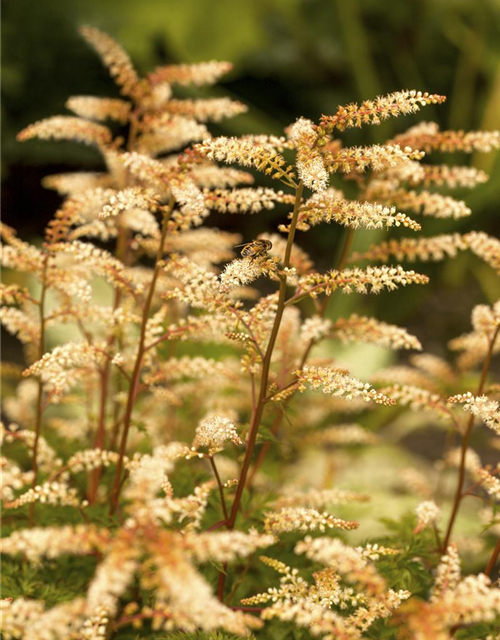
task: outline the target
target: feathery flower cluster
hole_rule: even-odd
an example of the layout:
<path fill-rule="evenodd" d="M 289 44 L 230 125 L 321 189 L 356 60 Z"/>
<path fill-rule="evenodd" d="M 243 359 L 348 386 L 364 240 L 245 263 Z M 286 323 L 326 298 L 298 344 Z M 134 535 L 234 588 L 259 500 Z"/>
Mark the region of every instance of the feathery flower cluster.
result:
<path fill-rule="evenodd" d="M 434 525 L 441 519 L 441 510 L 433 500 L 431 500 L 420 503 L 417 507 L 415 511 L 417 518 L 417 524 L 414 532 L 419 533 L 430 525 Z"/>
<path fill-rule="evenodd" d="M 308 388 L 312 390 L 320 390 L 325 394 L 331 395 L 334 397 L 342 397 L 348 400 L 360 397 L 366 402 L 373 402 L 386 405 L 394 405 L 395 401 L 380 393 L 373 389 L 370 385 L 348 375 L 344 370 L 310 365 L 304 367 L 300 370 L 294 371 L 299 381 L 299 390 L 304 391 Z"/>
<path fill-rule="evenodd" d="M 454 523 L 463 496 L 475 493 L 492 503 L 500 499 L 499 466 L 484 464 L 472 447 L 472 423 L 451 405 L 458 402 L 500 434 L 499 388 L 486 375 L 490 360 L 500 352 L 500 302 L 474 307 L 471 331 L 448 344 L 459 353 L 455 369 L 439 356 L 421 354 L 372 373 L 370 380 L 390 386 L 380 390 L 340 369 L 327 344 L 321 353 L 316 344 L 325 339 L 421 350 L 420 341 L 403 328 L 352 310 L 331 317 L 326 305 L 334 292 L 374 294 L 428 281 L 427 277 L 399 265 L 344 268 L 348 260 L 440 260 L 468 249 L 500 273 L 500 242 L 482 232 L 451 233 L 430 238 L 390 238 L 360 254 L 350 254 L 355 230 L 421 229 L 406 212 L 457 219 L 471 213 L 463 202 L 429 189 L 472 187 L 488 179 L 480 169 L 421 163 L 429 151 L 487 151 L 500 146 L 499 132 L 449 132 L 425 122 L 383 144 L 346 148 L 338 133 L 443 102 L 442 96 L 407 90 L 341 108 L 316 122 L 300 117 L 280 135 L 211 136 L 210 123 L 245 112 L 245 105 L 225 97 L 196 98 L 190 88 L 177 98 L 175 85 L 211 85 L 232 68 L 228 62 L 164 65 L 141 79 L 121 45 L 98 29 L 81 29 L 117 84 L 122 98 L 73 96 L 65 104 L 75 115 L 50 117 L 24 129 L 18 139 L 73 140 L 97 147 L 105 170 L 50 176 L 43 183 L 65 198 L 36 247 L 19 239 L 13 229 L 2 225 L 2 258 L 7 284 L 1 288 L 2 324 L 22 343 L 27 367 L 5 365 L 5 414 L 16 423 L 2 428 L 1 488 L 7 532 L 0 542 L 6 575 L 1 636 L 9 640 L 104 640 L 118 635 L 193 634 L 267 637 L 275 632 L 263 623 L 278 618 L 280 635 L 297 635 L 296 626 L 326 640 L 389 637 L 402 631 L 414 640 L 448 640 L 465 625 L 484 624 L 466 631 L 488 639 L 500 617 L 500 592 L 484 574 L 494 574 L 498 545 L 482 574 L 461 578 Z M 408 445 L 400 436 L 417 427 L 435 428 L 438 418 L 452 430 L 441 460 L 416 470 L 406 452 L 394 472 L 381 467 Z M 309 255 L 296 244 L 298 233 L 324 222 L 347 228 L 337 268 L 320 274 Z M 389 504 L 392 523 L 383 547 L 371 536 L 357 548 L 335 537 L 360 525 L 348 515 L 354 509 L 376 517 L 381 504 Z M 227 233 L 212 227 L 209 213 L 256 214 L 275 210 L 277 233 L 258 233 Z M 444 473 L 439 496 L 446 507 L 451 475 L 459 478 L 446 534 L 442 535 L 433 484 Z M 492 508 L 480 512 L 486 525 L 478 549 L 485 550 L 499 530 Z M 401 489 L 420 497 L 415 515 L 401 515 Z M 366 350 L 341 349 L 354 368 L 364 364 Z M 467 388 L 477 368 L 484 367 L 477 394 L 455 394 Z M 262 558 L 264 565 L 257 573 L 255 553 L 271 545 L 278 558 Z M 254 169 L 280 182 L 280 190 L 260 185 Z M 333 172 L 346 183 L 345 192 L 327 186 Z M 281 560 L 299 555 L 304 574 Z M 388 588 L 393 581 L 410 585 L 413 592 Z M 270 568 L 280 573 L 278 587 L 269 581 Z M 252 597 L 255 575 L 263 590 Z M 430 525 L 436 534 L 414 536 Z M 69 588 L 61 572 L 76 576 Z M 478 539 L 467 540 L 468 549 L 478 548 Z M 326 511 L 338 504 L 340 518 Z M 86 524 L 71 524 L 76 513 Z M 28 600 L 35 584 L 38 600 Z M 378 493 L 373 506 L 367 491 Z M 323 537 L 303 537 L 318 530 Z"/>
<path fill-rule="evenodd" d="M 332 335 L 345 343 L 352 341 L 368 342 L 395 349 L 414 349 L 421 350 L 422 346 L 417 338 L 409 334 L 404 328 L 378 321 L 374 318 L 360 316 L 354 314 L 347 318 L 337 320 L 333 326 Z"/>
<path fill-rule="evenodd" d="M 450 153 L 458 151 L 470 153 L 476 150 L 485 153 L 489 152 L 500 147 L 500 132 L 496 131 L 440 131 L 438 124 L 431 122 L 423 122 L 411 128 L 406 132 L 395 137 L 393 141 L 403 146 L 410 146 L 411 148 L 420 149 L 428 153 L 436 150 Z"/>
<path fill-rule="evenodd" d="M 360 202 L 352 200 L 345 200 L 339 192 L 330 188 L 326 192 L 313 195 L 301 208 L 298 220 L 298 230 L 307 231 L 310 227 L 324 222 L 328 223 L 333 222 L 355 229 L 360 228 L 374 229 L 378 228 L 403 226 L 416 231 L 420 229 L 420 225 L 404 214 L 396 212 L 396 208 L 368 202 Z"/>
<path fill-rule="evenodd" d="M 470 392 L 463 394 L 458 394 L 447 399 L 449 403 L 459 403 L 463 404 L 463 409 L 471 413 L 482 420 L 488 427 L 498 434 L 500 434 L 500 406 L 498 402 L 489 398 L 485 395 L 479 396 L 475 396 Z"/>
<path fill-rule="evenodd" d="M 406 90 L 379 97 L 375 100 L 366 100 L 359 105 L 355 103 L 338 108 L 337 112 L 332 116 L 323 116 L 320 122 L 318 133 L 328 133 L 336 129 L 342 131 L 347 128 L 360 127 L 366 124 L 380 124 L 384 119 L 417 112 L 421 107 L 431 104 L 439 104 L 444 102 L 446 98 L 440 95 L 424 93 L 413 90 Z M 418 145 L 405 144 L 402 146 L 409 146 L 414 149 L 423 148 Z"/>
<path fill-rule="evenodd" d="M 287 532 L 296 531 L 306 532 L 318 530 L 323 532 L 327 529 L 334 528 L 344 530 L 351 530 L 358 527 L 360 523 L 353 521 L 346 521 L 324 512 L 320 512 L 313 508 L 297 507 L 284 507 L 280 510 L 266 514 L 264 521 L 264 527 L 267 532 L 275 535 Z"/>
<path fill-rule="evenodd" d="M 234 422 L 228 418 L 220 415 L 206 418 L 197 426 L 193 446 L 197 449 L 201 447 L 208 448 L 209 455 L 213 455 L 223 450 L 226 442 L 229 441 L 236 445 L 242 445 L 243 443 L 236 429 Z"/>
<path fill-rule="evenodd" d="M 299 286 L 305 291 L 305 295 L 315 297 L 322 293 L 329 295 L 339 287 L 345 294 L 354 292 L 363 294 L 372 293 L 376 294 L 385 289 L 392 291 L 401 286 L 405 286 L 409 284 L 424 284 L 428 283 L 428 277 L 412 270 L 406 271 L 400 265 L 393 267 L 373 267 L 369 266 L 364 269 L 357 268 L 345 269 L 341 271 L 333 270 L 326 274 L 313 273 L 300 279 Z"/>

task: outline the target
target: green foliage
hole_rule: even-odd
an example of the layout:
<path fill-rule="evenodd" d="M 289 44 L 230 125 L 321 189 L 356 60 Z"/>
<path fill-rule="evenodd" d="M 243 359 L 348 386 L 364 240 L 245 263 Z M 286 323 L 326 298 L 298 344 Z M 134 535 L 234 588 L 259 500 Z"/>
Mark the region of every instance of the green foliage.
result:
<path fill-rule="evenodd" d="M 2 597 L 27 598 L 43 600 L 48 608 L 81 596 L 94 574 L 97 561 L 95 557 L 62 556 L 55 560 L 45 561 L 38 565 L 31 564 L 24 560 L 8 556 L 2 559 L 2 573 L 1 577 Z"/>

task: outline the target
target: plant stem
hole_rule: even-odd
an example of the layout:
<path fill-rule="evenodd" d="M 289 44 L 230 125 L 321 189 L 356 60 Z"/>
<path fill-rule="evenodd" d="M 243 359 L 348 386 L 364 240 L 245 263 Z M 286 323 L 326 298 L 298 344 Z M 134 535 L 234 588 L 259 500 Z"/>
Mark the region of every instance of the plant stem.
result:
<path fill-rule="evenodd" d="M 121 486 L 121 479 L 123 468 L 123 462 L 126 450 L 128 436 L 135 402 L 139 385 L 143 359 L 145 351 L 146 330 L 155 290 L 156 283 L 160 273 L 161 265 L 161 261 L 163 257 L 165 240 L 168 228 L 168 224 L 175 202 L 172 195 L 167 211 L 164 214 L 163 226 L 151 282 L 143 310 L 138 349 L 134 367 L 130 382 L 126 408 L 123 423 L 123 427 L 115 478 L 110 501 L 110 514 L 113 515 L 117 508 Z"/>
<path fill-rule="evenodd" d="M 229 516 L 228 513 L 224 493 L 224 488 L 217 468 L 213 456 L 209 456 L 209 460 L 216 480 L 218 486 L 223 514 L 225 521 L 228 521 Z"/>
<path fill-rule="evenodd" d="M 497 560 L 500 554 L 500 537 L 499 539 L 492 554 L 484 571 L 485 575 L 490 576 L 495 566 Z"/>
<path fill-rule="evenodd" d="M 38 483 L 38 452 L 41 429 L 43 409 L 43 383 L 41 378 L 39 378 L 38 385 L 37 408 L 35 423 L 35 436 L 33 445 L 32 464 L 32 471 L 33 475 L 32 488 L 34 489 Z M 46 279 L 49 257 L 49 253 L 46 253 L 44 260 L 42 272 L 41 291 L 39 306 L 40 330 L 38 359 L 40 359 L 44 356 L 45 342 L 45 306 L 47 286 L 46 285 Z M 29 510 L 28 521 L 29 526 L 33 526 L 35 522 L 35 502 L 31 502 Z"/>
<path fill-rule="evenodd" d="M 260 388 L 256 406 L 252 412 L 246 451 L 239 479 L 236 493 L 227 525 L 228 529 L 233 530 L 241 504 L 241 501 L 253 455 L 268 392 L 269 376 L 272 356 L 285 308 L 287 282 L 286 276 L 282 276 L 280 284 L 276 314 L 262 365 Z M 296 190 L 295 201 L 283 263 L 284 269 L 289 268 L 292 249 L 304 187 L 301 181 Z M 218 597 L 222 600 L 224 591 L 225 573 L 219 573 Z"/>
<path fill-rule="evenodd" d="M 442 548 L 442 552 L 445 553 L 448 547 L 452 533 L 453 528 L 463 496 L 463 488 L 465 480 L 466 466 L 466 458 L 473 426 L 474 422 L 474 415 L 472 414 L 469 420 L 462 440 L 458 482 L 455 494 L 454 502 Z M 494 333 L 490 341 L 488 351 L 485 359 L 479 384 L 476 395 L 481 395 L 485 385 L 495 342 L 500 330 L 500 325 Z"/>
<path fill-rule="evenodd" d="M 335 267 L 336 270 L 342 270 L 347 261 L 354 238 L 355 233 L 355 229 L 349 228 L 347 232 L 339 259 Z M 252 468 L 248 482 L 250 485 L 264 460 L 271 446 L 271 442 L 266 442 L 263 445 Z M 285 413 L 285 409 L 292 398 L 294 394 L 291 394 L 284 402 L 282 407 L 275 420 L 271 429 L 271 433 L 274 437 L 278 431 Z M 315 339 L 311 339 L 305 350 L 298 368 L 302 370 L 315 343 Z M 329 294 L 324 300 L 320 306 L 319 313 L 320 317 L 324 317 L 331 297 Z M 281 389 L 280 392 L 296 383 L 294 380 Z M 271 396 L 265 399 L 268 401 L 273 397 Z"/>

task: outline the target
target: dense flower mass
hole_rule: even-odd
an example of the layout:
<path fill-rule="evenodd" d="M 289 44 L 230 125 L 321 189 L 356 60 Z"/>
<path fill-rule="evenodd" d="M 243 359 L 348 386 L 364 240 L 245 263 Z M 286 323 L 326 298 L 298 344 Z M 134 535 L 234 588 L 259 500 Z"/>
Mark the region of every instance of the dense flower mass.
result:
<path fill-rule="evenodd" d="M 21 343 L 23 362 L 4 362 L 1 480 L 3 579 L 1 634 L 7 640 L 231 639 L 235 637 L 342 640 L 494 640 L 500 626 L 500 591 L 498 587 L 500 466 L 494 458 L 500 448 L 500 388 L 491 373 L 500 350 L 500 302 L 493 297 L 500 266 L 500 240 L 480 231 L 457 231 L 453 224 L 472 210 L 448 191 L 479 186 L 489 177 L 475 166 L 452 166 L 426 157 L 437 152 L 488 152 L 500 147 L 499 132 L 442 131 L 435 123 L 419 123 L 383 144 L 345 146 L 342 131 L 412 114 L 445 98 L 410 89 L 339 108 L 315 121 L 300 117 L 280 135 L 212 136 L 211 126 L 247 111 L 239 101 L 195 92 L 231 71 L 231 63 L 214 61 L 165 65 L 142 78 L 116 40 L 92 26 L 80 30 L 118 86 L 119 98 L 72 96 L 65 105 L 74 114 L 47 118 L 25 128 L 17 139 L 69 140 L 92 145 L 102 156 L 101 170 L 48 176 L 42 183 L 64 199 L 39 242 L 25 243 L 10 226 L 2 225 L 2 326 Z M 440 261 L 470 249 L 475 273 L 489 274 L 480 288 L 489 299 L 472 310 L 471 329 L 450 341 L 451 361 L 414 317 L 410 331 L 390 320 L 401 312 L 391 292 L 430 281 L 428 276 L 399 263 Z M 317 266 L 300 244 L 311 227 L 322 227 L 331 263 Z M 212 213 L 232 216 L 238 232 L 221 231 L 213 225 Z M 427 234 L 428 217 L 442 218 L 450 230 L 434 237 Z M 380 294 L 385 319 L 374 318 L 369 294 Z M 428 462 L 407 444 L 412 440 L 433 447 Z"/>

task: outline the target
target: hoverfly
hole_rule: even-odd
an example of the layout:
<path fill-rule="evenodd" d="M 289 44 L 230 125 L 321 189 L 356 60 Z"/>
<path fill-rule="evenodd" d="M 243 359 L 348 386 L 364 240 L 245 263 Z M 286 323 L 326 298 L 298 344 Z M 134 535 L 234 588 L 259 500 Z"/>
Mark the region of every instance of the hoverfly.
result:
<path fill-rule="evenodd" d="M 236 245 L 236 247 L 244 247 L 241 251 L 242 257 L 249 258 L 256 258 L 265 257 L 269 251 L 273 246 L 271 241 L 264 239 L 256 239 L 251 242 L 239 245 Z"/>

